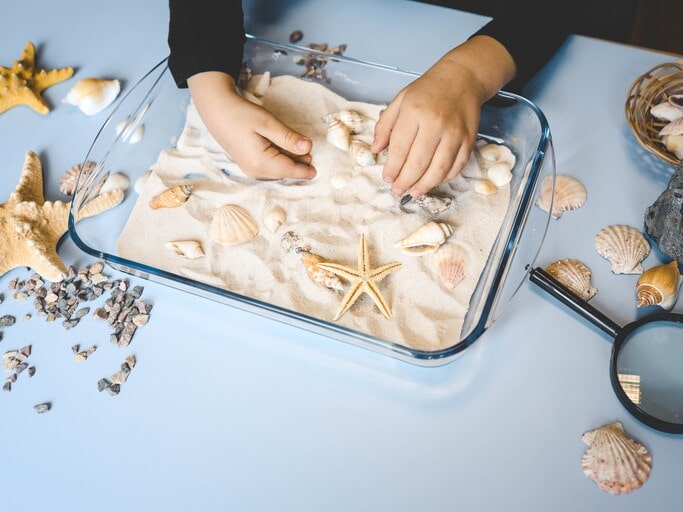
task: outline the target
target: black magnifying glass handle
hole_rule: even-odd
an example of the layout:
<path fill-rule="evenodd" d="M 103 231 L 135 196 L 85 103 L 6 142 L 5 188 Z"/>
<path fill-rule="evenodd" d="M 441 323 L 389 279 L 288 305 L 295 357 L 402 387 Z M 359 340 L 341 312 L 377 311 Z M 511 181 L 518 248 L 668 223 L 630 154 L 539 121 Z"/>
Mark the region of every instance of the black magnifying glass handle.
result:
<path fill-rule="evenodd" d="M 538 267 L 531 269 L 529 276 L 530 281 L 548 293 L 612 337 L 612 339 L 616 338 L 620 331 L 621 327 L 604 314 L 577 296 L 544 270 Z"/>

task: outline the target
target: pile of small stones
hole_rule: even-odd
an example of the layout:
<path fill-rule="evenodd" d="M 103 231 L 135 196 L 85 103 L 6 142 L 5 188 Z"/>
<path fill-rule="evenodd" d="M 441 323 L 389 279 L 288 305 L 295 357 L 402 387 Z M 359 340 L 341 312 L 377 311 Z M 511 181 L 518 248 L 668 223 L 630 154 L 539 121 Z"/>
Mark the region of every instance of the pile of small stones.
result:
<path fill-rule="evenodd" d="M 105 378 L 101 378 L 97 383 L 98 391 L 102 392 L 106 389 L 110 395 L 115 396 L 119 394 L 121 387 L 121 385 L 125 383 L 131 371 L 136 366 L 136 360 L 135 356 L 131 355 L 126 357 L 119 370 L 110 376 L 109 379 Z"/>
<path fill-rule="evenodd" d="M 35 367 L 30 365 L 27 360 L 31 353 L 31 345 L 27 345 L 18 350 L 10 350 L 5 352 L 2 357 L 4 370 L 12 373 L 7 377 L 3 387 L 3 391 L 11 391 L 12 385 L 16 382 L 19 375 L 26 369 L 28 377 L 32 377 L 35 373 Z"/>

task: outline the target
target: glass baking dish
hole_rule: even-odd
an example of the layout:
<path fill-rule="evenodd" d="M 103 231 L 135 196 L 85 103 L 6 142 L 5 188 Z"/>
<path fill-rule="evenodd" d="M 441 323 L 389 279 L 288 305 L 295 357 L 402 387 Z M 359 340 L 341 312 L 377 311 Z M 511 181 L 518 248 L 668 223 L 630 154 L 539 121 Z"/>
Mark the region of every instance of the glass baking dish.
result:
<path fill-rule="evenodd" d="M 471 299 L 461 332 L 446 342 L 448 347 L 434 351 L 414 349 L 385 339 L 176 274 L 119 255 L 115 246 L 135 203 L 132 184 L 156 161 L 162 149 L 173 147 L 184 125 L 186 109 L 190 101 L 189 91 L 176 88 L 165 59 L 146 74 L 119 102 L 96 136 L 84 160 L 95 162 L 95 170 L 88 176 L 79 177 L 69 218 L 69 232 L 78 247 L 120 271 L 175 287 L 194 294 L 422 366 L 438 366 L 452 361 L 477 339 L 498 317 L 523 282 L 540 248 L 548 226 L 550 215 L 534 205 L 540 183 L 547 176 L 554 177 L 555 169 L 549 127 L 543 113 L 532 103 L 518 95 L 502 92 L 482 107 L 479 136 L 490 141 L 503 143 L 511 149 L 517 158 L 510 188 L 510 201 L 501 227 Z M 269 71 L 272 76 L 287 75 L 301 76 L 306 69 L 296 62 L 310 61 L 323 62 L 327 88 L 348 99 L 376 104 L 386 104 L 404 87 L 419 75 L 398 69 L 321 52 L 307 48 L 248 36 L 244 51 L 245 64 L 256 74 Z M 78 211 L 94 195 L 108 170 L 124 172 L 132 183 L 122 204 L 102 214 L 76 222 Z M 144 135 L 138 143 L 130 144 L 130 136 L 144 124 Z"/>

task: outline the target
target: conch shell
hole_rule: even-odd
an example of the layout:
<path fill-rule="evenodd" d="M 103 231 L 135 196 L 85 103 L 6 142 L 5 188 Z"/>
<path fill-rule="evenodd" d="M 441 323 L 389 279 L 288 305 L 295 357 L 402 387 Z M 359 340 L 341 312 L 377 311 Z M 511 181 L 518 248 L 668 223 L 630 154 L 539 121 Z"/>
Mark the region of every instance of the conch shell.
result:
<path fill-rule="evenodd" d="M 431 221 L 425 224 L 403 239 L 396 243 L 396 247 L 399 247 L 405 254 L 415 256 L 432 253 L 436 251 L 454 231 L 454 227 L 447 223 Z"/>
<path fill-rule="evenodd" d="M 348 151 L 350 147 L 351 141 L 350 131 L 348 127 L 340 121 L 337 115 L 333 114 L 326 117 L 325 121 L 328 125 L 326 137 L 327 141 L 336 147 L 344 151 Z"/>
<path fill-rule="evenodd" d="M 219 208 L 216 212 L 209 227 L 209 234 L 214 241 L 223 245 L 237 245 L 253 238 L 259 231 L 258 225 L 248 211 L 240 206 L 232 204 L 226 204 Z"/>
<path fill-rule="evenodd" d="M 588 301 L 597 293 L 597 289 L 591 285 L 591 271 L 581 261 L 574 259 L 562 259 L 550 264 L 545 270 L 558 281 L 569 289 L 584 301 Z"/>
<path fill-rule="evenodd" d="M 585 474 L 596 483 L 601 490 L 613 494 L 623 494 L 628 493 L 642 486 L 647 480 L 652 468 L 652 459 L 650 454 L 644 446 L 635 440 L 627 437 L 620 421 L 583 433 L 582 440 L 588 447 L 582 458 L 582 468 Z"/>
<path fill-rule="evenodd" d="M 111 104 L 116 98 L 120 91 L 120 84 L 119 80 L 110 80 L 98 78 L 84 78 L 75 84 L 62 101 L 64 103 L 76 106 L 85 114 L 90 116 L 99 112 Z"/>
<path fill-rule="evenodd" d="M 469 259 L 469 255 L 465 248 L 458 244 L 448 243 L 439 248 L 432 256 L 432 263 L 437 274 L 442 284 L 448 289 L 453 289 L 465 278 L 465 268 Z"/>
<path fill-rule="evenodd" d="M 301 260 L 304 264 L 310 278 L 316 283 L 341 293 L 345 290 L 341 280 L 338 276 L 320 268 L 317 264 L 326 262 L 327 261 L 320 256 L 307 250 L 302 250 L 299 252 Z"/>
<path fill-rule="evenodd" d="M 677 299 L 680 282 L 680 274 L 677 261 L 673 261 L 668 264 L 656 266 L 644 271 L 638 279 L 636 286 L 637 302 L 637 308 L 653 305 L 658 305 L 664 309 L 670 310 L 675 304 Z"/>
<path fill-rule="evenodd" d="M 553 194 L 552 183 L 552 175 L 547 176 L 541 183 L 540 190 L 536 203 L 542 210 L 549 211 L 554 219 L 560 218 L 564 212 L 574 210 L 580 208 L 585 203 L 587 195 L 584 185 L 578 180 L 568 175 L 562 174 L 557 174 L 555 181 L 555 189 Z M 552 201 L 552 210 L 550 211 L 551 205 Z"/>
<path fill-rule="evenodd" d="M 149 203 L 149 206 L 154 209 L 165 208 L 170 208 L 179 206 L 188 200 L 193 188 L 193 185 L 179 185 L 168 188 L 152 198 Z"/>
<path fill-rule="evenodd" d="M 200 242 L 193 240 L 180 240 L 169 242 L 164 244 L 164 248 L 175 251 L 177 254 L 189 259 L 196 259 L 205 255 L 200 243 Z"/>
<path fill-rule="evenodd" d="M 644 271 L 641 262 L 646 258 L 650 251 L 650 246 L 642 233 L 635 228 L 625 225 L 612 225 L 602 229 L 595 237 L 595 247 L 598 253 L 611 262 L 611 269 L 614 274 L 640 274 Z"/>

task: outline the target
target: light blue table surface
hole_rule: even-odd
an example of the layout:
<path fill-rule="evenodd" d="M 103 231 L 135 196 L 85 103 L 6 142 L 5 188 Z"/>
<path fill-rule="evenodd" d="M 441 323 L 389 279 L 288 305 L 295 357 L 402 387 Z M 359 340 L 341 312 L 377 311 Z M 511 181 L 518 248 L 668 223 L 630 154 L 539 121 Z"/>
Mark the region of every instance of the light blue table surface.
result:
<path fill-rule="evenodd" d="M 6 286 L 13 277 L 29 275 L 23 268 L 0 277 L 1 313 L 17 315 L 17 325 L 5 329 L 0 352 L 32 343 L 36 375 L 30 380 L 23 374 L 11 392 L 0 393 L 0 509 L 9 511 L 230 510 L 354 511 L 575 510 L 681 510 L 683 437 L 659 433 L 635 421 L 616 400 L 609 383 L 608 362 L 611 346 L 597 330 L 525 283 L 502 317 L 459 360 L 439 368 L 420 368 L 134 277 L 132 283 L 145 285 L 144 299 L 155 303 L 149 324 L 139 330 L 127 350 L 108 344 L 108 326 L 89 317 L 70 332 L 36 317 L 22 321 L 33 305 L 14 301 Z M 614 276 L 593 247 L 593 234 L 606 225 L 620 223 L 641 227 L 643 212 L 665 186 L 672 169 L 639 148 L 624 119 L 623 106 L 630 83 L 651 66 L 676 59 L 670 55 L 573 36 L 526 91 L 547 115 L 554 138 L 558 171 L 578 177 L 589 190 L 586 206 L 551 223 L 538 264 L 568 257 L 579 258 L 593 270 L 593 284 L 600 290 L 593 303 L 622 324 L 638 316 L 632 297 L 636 276 Z M 44 117 L 22 106 L 0 115 L 0 192 L 4 201 L 16 184 L 26 149 L 41 154 L 47 199 L 59 199 L 58 180 L 65 169 L 82 160 L 107 112 L 89 118 L 60 101 L 77 79 L 89 76 L 120 78 L 126 92 L 141 75 L 166 55 L 167 5 L 163 0 L 101 2 L 40 0 L 36 2 L 4 2 L 0 40 L 0 64 L 10 66 L 30 39 L 36 44 L 39 67 L 75 66 L 75 78 L 49 88 L 44 95 L 54 110 Z M 248 26 L 253 33 L 284 40 L 294 28 L 303 30 L 309 41 L 348 43 L 347 55 L 420 72 L 484 23 L 486 18 L 412 2 L 381 0 L 262 2 L 248 2 Z M 581 471 L 582 432 L 617 420 L 652 452 L 653 470 L 648 483 L 628 496 L 603 494 Z M 117 398 L 96 391 L 96 380 L 114 372 L 127 354 L 135 354 L 139 362 Z M 78 266 L 94 262 L 66 238 L 58 251 L 66 263 Z M 70 348 L 75 343 L 100 347 L 86 363 L 75 363 Z M 52 401 L 52 411 L 38 416 L 32 405 Z M 644 263 L 654 265 L 659 259 L 654 251 Z"/>

